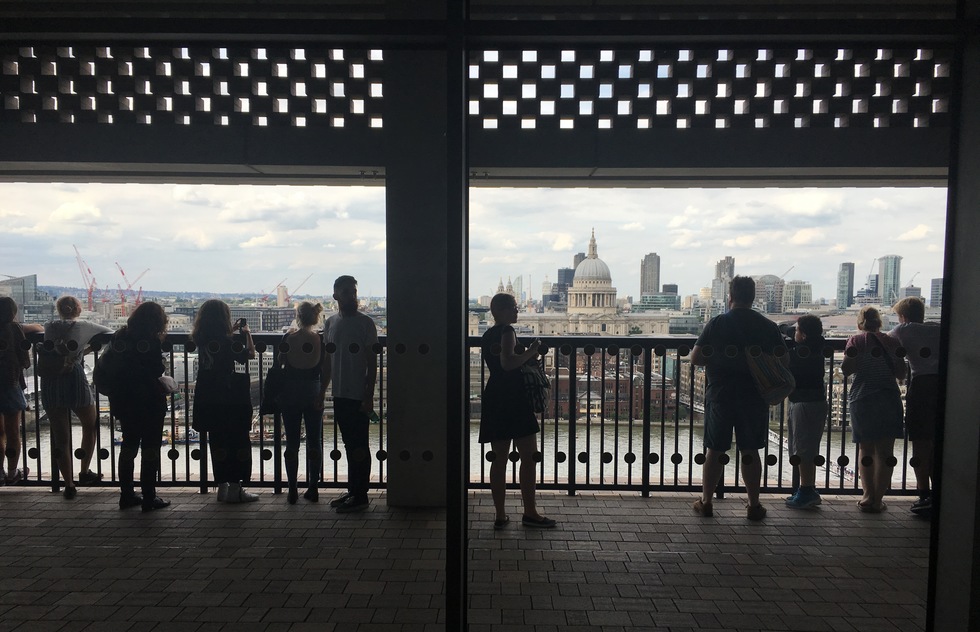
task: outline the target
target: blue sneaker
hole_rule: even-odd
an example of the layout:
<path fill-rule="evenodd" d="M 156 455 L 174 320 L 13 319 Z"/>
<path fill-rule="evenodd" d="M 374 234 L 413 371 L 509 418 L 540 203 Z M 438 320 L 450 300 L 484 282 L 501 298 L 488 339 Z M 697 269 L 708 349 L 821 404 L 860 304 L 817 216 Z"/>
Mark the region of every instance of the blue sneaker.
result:
<path fill-rule="evenodd" d="M 799 488 L 797 488 L 791 495 L 786 497 L 785 500 L 787 503 L 795 500 L 799 494 Z"/>
<path fill-rule="evenodd" d="M 820 495 L 812 488 L 808 489 L 800 488 L 795 495 L 786 501 L 786 506 L 795 509 L 805 509 L 815 507 L 821 503 Z"/>

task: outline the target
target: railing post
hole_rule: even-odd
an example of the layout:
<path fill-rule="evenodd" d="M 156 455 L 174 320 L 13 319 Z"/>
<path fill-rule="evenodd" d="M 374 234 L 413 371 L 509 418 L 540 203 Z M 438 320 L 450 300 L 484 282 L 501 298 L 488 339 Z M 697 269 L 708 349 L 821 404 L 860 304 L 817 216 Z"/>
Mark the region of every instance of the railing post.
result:
<path fill-rule="evenodd" d="M 577 430 L 576 426 L 577 416 L 577 359 L 576 348 L 572 346 L 568 354 L 569 362 L 569 397 L 568 406 L 569 412 L 568 464 L 568 495 L 574 496 L 576 492 L 577 474 L 576 462 L 577 458 L 577 444 L 576 440 Z"/>
<path fill-rule="evenodd" d="M 645 498 L 650 496 L 650 468 L 651 418 L 652 356 L 652 347 L 647 346 L 644 350 L 644 382 L 643 405 L 643 451 L 642 488 L 641 495 Z"/>
<path fill-rule="evenodd" d="M 274 435 L 273 441 L 274 445 L 274 494 L 282 494 L 282 423 L 281 412 L 274 412 L 274 425 L 273 429 Z M 309 458 L 309 454 L 307 454 L 307 461 Z M 312 481 L 307 482 L 312 484 Z"/>

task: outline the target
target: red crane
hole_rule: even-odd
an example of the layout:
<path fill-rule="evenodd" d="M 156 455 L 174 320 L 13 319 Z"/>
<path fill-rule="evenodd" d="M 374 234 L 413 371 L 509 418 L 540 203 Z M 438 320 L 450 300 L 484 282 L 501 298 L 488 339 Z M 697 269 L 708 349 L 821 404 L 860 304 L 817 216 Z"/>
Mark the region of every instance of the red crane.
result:
<path fill-rule="evenodd" d="M 93 293 L 97 286 L 96 280 L 89 266 L 83 259 L 77 247 L 73 245 L 76 255 L 76 260 L 86 289 L 87 297 L 87 307 L 89 311 L 94 311 Z"/>
<path fill-rule="evenodd" d="M 127 286 L 125 290 L 120 286 L 116 286 L 119 288 L 121 304 L 121 312 L 123 316 L 127 316 L 127 293 L 131 294 L 135 294 L 132 289 L 135 284 L 150 270 L 146 269 L 142 272 L 130 283 L 123 269 L 117 261 L 116 265 Z M 134 303 L 138 306 L 142 301 L 142 287 L 140 287 L 139 293 L 136 295 Z"/>
<path fill-rule="evenodd" d="M 264 294 L 258 298 L 258 302 L 264 305 L 268 300 L 271 295 L 276 292 L 277 289 L 285 283 L 286 279 L 285 278 L 275 285 L 270 292 Z"/>
<path fill-rule="evenodd" d="M 312 273 L 306 277 L 302 282 L 293 289 L 291 293 L 287 291 L 286 302 L 288 303 L 292 303 L 292 296 L 296 294 L 301 287 L 305 285 L 308 280 L 314 275 Z"/>

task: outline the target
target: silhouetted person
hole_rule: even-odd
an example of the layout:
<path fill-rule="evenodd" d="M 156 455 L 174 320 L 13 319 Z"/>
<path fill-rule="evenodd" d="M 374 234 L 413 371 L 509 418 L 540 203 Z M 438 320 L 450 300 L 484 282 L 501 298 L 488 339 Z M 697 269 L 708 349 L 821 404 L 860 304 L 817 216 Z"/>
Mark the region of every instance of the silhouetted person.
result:
<path fill-rule="evenodd" d="M 692 352 L 692 364 L 706 367 L 704 434 L 705 456 L 702 495 L 693 505 L 695 512 L 705 517 L 713 516 L 712 497 L 724 471 L 724 465 L 720 459 L 731 448 L 733 429 L 741 458 L 741 471 L 748 498 L 746 511 L 748 520 L 763 520 L 767 511 L 759 502 L 762 468 L 759 452 L 768 442 L 768 405 L 757 389 L 749 371 L 745 355 L 753 350 L 778 355 L 786 365 L 789 361 L 785 345 L 776 325 L 751 307 L 755 297 L 755 281 L 749 277 L 735 276 L 729 284 L 729 312 L 715 317 L 707 323 Z"/>
<path fill-rule="evenodd" d="M 10 297 L 0 297 L 0 467 L 5 457 L 8 465 L 0 470 L 0 483 L 11 485 L 19 483 L 27 478 L 29 471 L 26 464 L 22 470 L 19 466 L 21 444 L 20 429 L 24 412 L 27 407 L 24 391 L 27 387 L 23 371 L 30 366 L 30 356 L 25 334 L 43 331 L 43 327 L 35 324 L 23 325 L 16 320 L 18 310 L 16 302 Z"/>
<path fill-rule="evenodd" d="M 52 377 L 40 376 L 41 401 L 50 421 L 53 448 L 58 467 L 65 484 L 64 498 L 73 499 L 76 493 L 72 464 L 72 437 L 70 425 L 71 411 L 79 418 L 82 427 L 81 458 L 78 480 L 78 484 L 89 484 L 101 481 L 102 475 L 91 470 L 90 465 L 96 449 L 96 440 L 99 427 L 94 395 L 83 368 L 83 355 L 86 347 L 93 337 L 101 333 L 110 333 L 111 329 L 79 318 L 83 308 L 78 299 L 72 296 L 63 296 L 56 301 L 56 310 L 61 318 L 44 324 L 45 341 L 67 340 L 68 357 L 72 367 L 66 372 Z"/>
<path fill-rule="evenodd" d="M 890 487 L 895 461 L 893 454 L 895 439 L 901 437 L 903 432 L 903 413 L 900 392 L 896 380 L 905 376 L 905 362 L 897 356 L 899 341 L 879 332 L 882 322 L 879 312 L 871 306 L 865 306 L 858 313 L 858 327 L 862 332 L 848 339 L 841 368 L 845 376 L 853 376 L 848 392 L 848 404 L 853 442 L 859 444 L 859 471 L 864 495 L 858 503 L 860 510 L 877 514 L 886 508 L 883 498 Z"/>
<path fill-rule="evenodd" d="M 322 466 L 322 438 L 325 380 L 328 373 L 322 369 L 327 356 L 323 351 L 323 340 L 313 329 L 319 322 L 323 307 L 304 300 L 296 306 L 296 324 L 299 328 L 287 334 L 280 345 L 279 363 L 284 367 L 284 379 L 279 398 L 279 403 L 286 436 L 286 447 L 284 456 L 289 489 L 286 500 L 293 505 L 298 501 L 298 456 L 301 438 L 301 428 L 305 423 L 306 439 L 306 479 L 308 487 L 304 494 L 304 499 L 316 503 L 319 497 L 318 488 Z"/>
<path fill-rule="evenodd" d="M 215 482 L 219 485 L 218 502 L 235 503 L 257 501 L 259 496 L 248 492 L 242 487 L 250 480 L 252 451 L 249 435 L 251 420 L 251 405 L 248 392 L 239 392 L 230 388 L 236 364 L 245 364 L 255 357 L 255 348 L 247 323 L 240 320 L 232 325 L 229 307 L 220 300 L 213 299 L 204 302 L 198 310 L 191 336 L 199 353 L 199 365 L 195 389 L 194 418 L 195 428 L 207 430 Z"/>
<path fill-rule="evenodd" d="M 357 283 L 354 277 L 345 275 L 336 278 L 333 297 L 337 301 L 339 312 L 327 319 L 324 329 L 324 337 L 329 361 L 323 365 L 325 370 L 320 397 L 325 397 L 327 385 L 332 381 L 332 390 L 334 415 L 341 432 L 348 464 L 348 491 L 329 503 L 340 513 L 362 511 L 369 506 L 368 492 L 371 468 L 369 437 L 370 416 L 373 411 L 377 372 L 377 328 L 370 317 L 358 311 Z"/>
<path fill-rule="evenodd" d="M 155 485 L 160 468 L 160 454 L 164 424 L 167 410 L 167 396 L 172 390 L 163 378 L 166 367 L 160 345 L 166 337 L 167 315 L 158 303 L 146 302 L 139 305 L 128 318 L 127 324 L 114 335 L 107 353 L 118 353 L 118 364 L 113 376 L 113 387 L 109 399 L 112 413 L 119 421 L 122 437 L 122 444 L 119 455 L 120 509 L 141 505 L 144 512 L 167 507 L 170 503 L 156 495 Z M 135 458 L 138 451 L 141 457 L 140 474 L 141 495 L 134 493 Z"/>
<path fill-rule="evenodd" d="M 896 339 L 905 350 L 911 373 L 906 392 L 905 405 L 905 420 L 906 434 L 912 445 L 912 461 L 918 495 L 918 499 L 911 507 L 912 512 L 921 515 L 928 515 L 932 509 L 931 482 L 937 411 L 939 401 L 940 327 L 938 323 L 924 323 L 925 305 L 920 297 L 908 297 L 895 304 L 893 308 L 901 323 L 887 334 Z"/>
<path fill-rule="evenodd" d="M 518 351 L 518 343 L 513 325 L 519 316 L 514 296 L 500 292 L 491 299 L 490 310 L 495 323 L 483 335 L 481 345 L 483 358 L 490 373 L 481 401 L 480 443 L 490 443 L 493 455 L 490 471 L 491 492 L 496 512 L 494 526 L 497 530 L 504 528 L 509 522 L 505 507 L 506 493 L 506 473 L 511 441 L 520 456 L 519 481 L 523 506 L 522 522 L 526 527 L 551 528 L 557 526 L 554 520 L 543 516 L 536 510 L 535 491 L 536 475 L 535 471 L 536 435 L 539 431 L 538 420 L 525 390 L 524 379 L 520 369 L 524 363 L 537 361 L 540 341 L 534 340 L 526 350 Z"/>
<path fill-rule="evenodd" d="M 799 474 L 800 486 L 786 501 L 786 506 L 797 509 L 811 508 L 821 503 L 821 498 L 816 489 L 816 459 L 827 420 L 827 394 L 824 378 L 825 372 L 824 341 L 820 317 L 807 313 L 799 318 L 793 330 L 793 339 L 787 344 L 790 348 L 790 368 L 795 380 L 796 387 L 789 397 L 788 425 L 789 455 L 800 459 L 795 467 Z"/>

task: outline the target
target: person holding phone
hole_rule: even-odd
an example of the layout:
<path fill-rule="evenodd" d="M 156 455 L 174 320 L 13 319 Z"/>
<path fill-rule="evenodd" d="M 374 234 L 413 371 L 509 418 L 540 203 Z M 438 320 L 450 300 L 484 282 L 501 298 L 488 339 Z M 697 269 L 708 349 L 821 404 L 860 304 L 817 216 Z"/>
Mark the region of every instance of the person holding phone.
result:
<path fill-rule="evenodd" d="M 506 472 L 511 442 L 520 455 L 519 481 L 523 506 L 522 525 L 533 528 L 554 528 L 557 521 L 541 515 L 537 510 L 535 499 L 535 436 L 540 430 L 536 416 L 525 390 L 520 367 L 527 362 L 537 360 L 541 341 L 535 340 L 525 349 L 519 347 L 513 325 L 517 320 L 518 309 L 515 298 L 508 293 L 499 293 L 492 298 L 490 308 L 495 323 L 483 336 L 481 345 L 483 357 L 490 373 L 482 398 L 479 442 L 491 444 L 492 456 L 490 472 L 491 492 L 496 512 L 494 530 L 504 529 L 510 521 L 506 511 Z"/>

